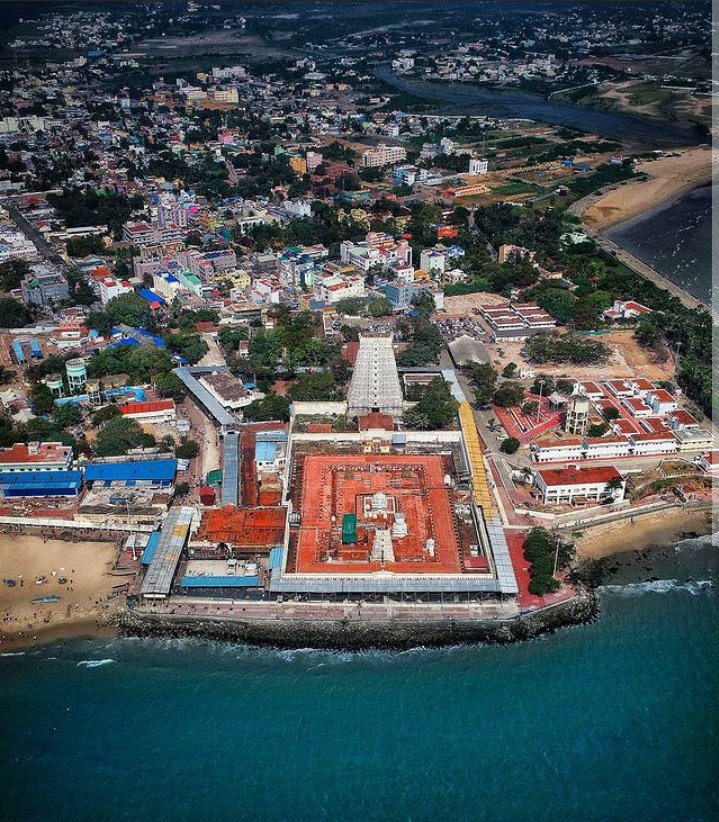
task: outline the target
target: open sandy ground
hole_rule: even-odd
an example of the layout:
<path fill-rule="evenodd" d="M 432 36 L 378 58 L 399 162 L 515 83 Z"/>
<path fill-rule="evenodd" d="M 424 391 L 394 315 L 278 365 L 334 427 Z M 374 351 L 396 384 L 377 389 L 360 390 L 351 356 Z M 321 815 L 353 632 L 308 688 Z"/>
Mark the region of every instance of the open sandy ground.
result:
<path fill-rule="evenodd" d="M 122 598 L 108 599 L 114 587 L 121 585 L 131 578 L 123 576 L 109 576 L 117 550 L 113 544 L 84 542 L 76 543 L 31 536 L 1 534 L 0 542 L 0 651 L 14 647 L 30 645 L 52 639 L 95 634 L 98 630 L 97 620 L 111 612 Z M 32 599 L 51 595 L 62 597 L 58 602 L 45 604 L 33 603 Z M 36 584 L 35 579 L 45 577 L 47 582 Z M 15 587 L 7 585 L 7 578 L 15 581 Z M 61 576 L 68 580 L 63 585 L 58 581 Z"/>
<path fill-rule="evenodd" d="M 644 550 L 652 547 L 669 545 L 682 539 L 683 535 L 694 533 L 702 535 L 712 533 L 713 527 L 711 512 L 706 510 L 696 511 L 689 511 L 682 509 L 671 509 L 663 513 L 653 513 L 649 516 L 640 516 L 633 521 L 623 520 L 596 527 L 588 531 L 576 543 L 577 554 L 579 558 L 596 559 L 627 551 Z"/>
<path fill-rule="evenodd" d="M 708 146 L 690 149 L 657 159 L 639 161 L 636 171 L 647 174 L 649 179 L 627 183 L 610 191 L 585 211 L 582 219 L 589 229 L 600 231 L 657 207 L 711 181 L 712 173 L 712 156 Z"/>

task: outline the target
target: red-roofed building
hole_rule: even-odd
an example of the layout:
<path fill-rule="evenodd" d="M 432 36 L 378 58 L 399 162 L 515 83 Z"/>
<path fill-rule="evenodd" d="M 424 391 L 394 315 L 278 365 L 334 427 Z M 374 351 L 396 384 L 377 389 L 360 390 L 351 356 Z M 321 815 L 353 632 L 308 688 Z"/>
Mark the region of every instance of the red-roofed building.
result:
<path fill-rule="evenodd" d="M 595 502 L 606 499 L 614 502 L 624 498 L 626 482 L 616 468 L 609 466 L 604 467 L 586 468 L 540 469 L 535 476 L 535 485 L 544 504 Z"/>
<path fill-rule="evenodd" d="M 662 420 L 655 418 L 649 418 L 641 420 L 640 427 L 648 433 L 661 434 L 665 433 L 669 430 Z"/>
<path fill-rule="evenodd" d="M 615 420 L 610 423 L 610 426 L 616 434 L 627 435 L 639 432 L 637 426 L 631 420 L 622 417 Z"/>
<path fill-rule="evenodd" d="M 655 433 L 633 434 L 629 436 L 632 443 L 632 451 L 635 456 L 648 456 L 676 452 L 678 449 L 677 441 L 673 434 L 668 431 L 664 433 Z"/>
<path fill-rule="evenodd" d="M 584 437 L 584 451 L 586 459 L 605 459 L 629 455 L 630 449 L 630 443 L 627 437 L 622 435 L 612 436 L 592 438 L 588 437 Z"/>
<path fill-rule="evenodd" d="M 598 399 L 603 397 L 604 393 L 598 384 L 592 381 L 582 381 L 576 383 L 574 387 L 575 392 L 583 394 L 591 399 Z"/>
<path fill-rule="evenodd" d="M 633 395 L 634 391 L 631 385 L 628 381 L 621 379 L 617 379 L 613 380 L 609 380 L 604 383 L 612 394 L 618 397 L 629 397 Z"/>
<path fill-rule="evenodd" d="M 354 365 L 356 361 L 359 350 L 359 341 L 350 341 L 343 346 L 341 350 L 341 355 L 349 364 Z"/>
<path fill-rule="evenodd" d="M 634 301 L 615 300 L 613 306 L 603 312 L 603 317 L 608 320 L 612 321 L 621 320 L 628 320 L 633 319 L 643 314 L 650 313 L 651 309 Z"/>
<path fill-rule="evenodd" d="M 674 396 L 664 389 L 655 389 L 647 394 L 647 402 L 657 415 L 662 415 L 673 412 L 678 408 L 678 404 Z"/>
<path fill-rule="evenodd" d="M 632 416 L 638 418 L 651 416 L 654 413 L 644 400 L 639 397 L 627 397 L 622 400 L 622 404 L 629 412 Z"/>
<path fill-rule="evenodd" d="M 583 443 L 581 439 L 577 438 L 556 441 L 552 440 L 541 440 L 535 443 L 530 446 L 533 458 L 538 462 L 544 462 L 570 460 L 580 460 L 583 456 Z"/>
<path fill-rule="evenodd" d="M 358 426 L 360 431 L 379 430 L 391 431 L 394 430 L 394 424 L 391 416 L 377 412 L 372 412 L 365 415 L 358 417 Z"/>
<path fill-rule="evenodd" d="M 705 472 L 712 474 L 719 474 L 719 451 L 715 450 L 711 450 L 702 455 L 698 458 L 697 463 Z"/>
<path fill-rule="evenodd" d="M 6 472 L 65 470 L 69 468 L 72 460 L 72 448 L 59 442 L 31 443 L 17 443 L 10 447 L 0 449 L 0 471 Z"/>
<path fill-rule="evenodd" d="M 668 421 L 670 427 L 675 430 L 682 430 L 695 428 L 699 427 L 699 423 L 693 415 L 684 409 L 678 409 L 669 414 Z"/>
<path fill-rule="evenodd" d="M 632 378 L 629 382 L 637 396 L 644 398 L 648 392 L 653 391 L 655 387 L 651 381 L 645 378 Z"/>
<path fill-rule="evenodd" d="M 176 406 L 172 399 L 147 402 L 138 402 L 128 403 L 119 407 L 123 416 L 141 422 L 152 423 L 156 424 L 174 421 L 176 417 Z"/>

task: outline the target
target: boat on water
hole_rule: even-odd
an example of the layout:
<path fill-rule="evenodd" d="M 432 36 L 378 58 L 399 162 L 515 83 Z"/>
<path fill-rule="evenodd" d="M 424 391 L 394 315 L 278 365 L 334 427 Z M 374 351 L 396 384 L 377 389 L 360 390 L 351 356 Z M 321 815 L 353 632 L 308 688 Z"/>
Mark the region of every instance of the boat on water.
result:
<path fill-rule="evenodd" d="M 33 604 L 42 604 L 55 603 L 60 601 L 61 597 L 57 595 L 50 595 L 34 598 L 32 601 Z"/>

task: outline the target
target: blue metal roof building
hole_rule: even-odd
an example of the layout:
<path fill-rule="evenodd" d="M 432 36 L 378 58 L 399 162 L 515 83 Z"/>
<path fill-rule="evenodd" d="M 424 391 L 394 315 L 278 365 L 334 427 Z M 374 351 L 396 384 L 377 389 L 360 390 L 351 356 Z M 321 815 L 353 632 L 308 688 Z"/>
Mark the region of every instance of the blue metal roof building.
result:
<path fill-rule="evenodd" d="M 161 535 L 161 531 L 156 531 L 151 534 L 142 555 L 141 562 L 142 566 L 149 566 L 157 550 Z"/>
<path fill-rule="evenodd" d="M 274 462 L 276 457 L 277 449 L 276 443 L 272 442 L 267 442 L 257 441 L 255 447 L 255 461 L 259 463 L 270 462 Z"/>
<path fill-rule="evenodd" d="M 0 472 L 0 494 L 4 498 L 33 497 L 78 496 L 82 487 L 82 473 L 78 470 L 57 470 L 53 471 L 11 472 Z"/>
<path fill-rule="evenodd" d="M 121 484 L 128 487 L 154 485 L 165 487 L 169 486 L 173 483 L 177 469 L 177 459 L 154 459 L 126 462 L 90 463 L 85 469 L 85 478 L 87 482 L 99 482 L 108 487 L 114 484 Z"/>
<path fill-rule="evenodd" d="M 247 587 L 257 587 L 261 584 L 258 576 L 183 576 L 180 583 L 181 588 L 214 588 Z"/>
<path fill-rule="evenodd" d="M 145 288 L 146 289 L 141 289 L 138 293 L 141 297 L 151 303 L 157 303 L 164 306 L 166 302 L 165 298 L 149 289 Z"/>
<path fill-rule="evenodd" d="M 30 339 L 29 342 L 31 353 L 34 358 L 41 359 L 43 358 L 43 356 L 40 344 L 37 339 Z"/>
<path fill-rule="evenodd" d="M 18 363 L 19 364 L 23 364 L 26 360 L 25 355 L 23 351 L 21 342 L 18 340 L 14 340 L 12 343 L 12 349 Z"/>

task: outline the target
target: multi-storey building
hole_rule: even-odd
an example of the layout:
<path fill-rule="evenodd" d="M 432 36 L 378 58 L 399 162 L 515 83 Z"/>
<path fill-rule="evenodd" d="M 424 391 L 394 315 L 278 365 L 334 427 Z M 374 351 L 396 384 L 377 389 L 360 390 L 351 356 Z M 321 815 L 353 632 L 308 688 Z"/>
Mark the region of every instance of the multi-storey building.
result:
<path fill-rule="evenodd" d="M 367 150 L 362 154 L 361 163 L 362 167 L 380 167 L 397 163 L 406 160 L 406 150 L 398 146 L 391 146 L 381 143 L 374 149 Z"/>

